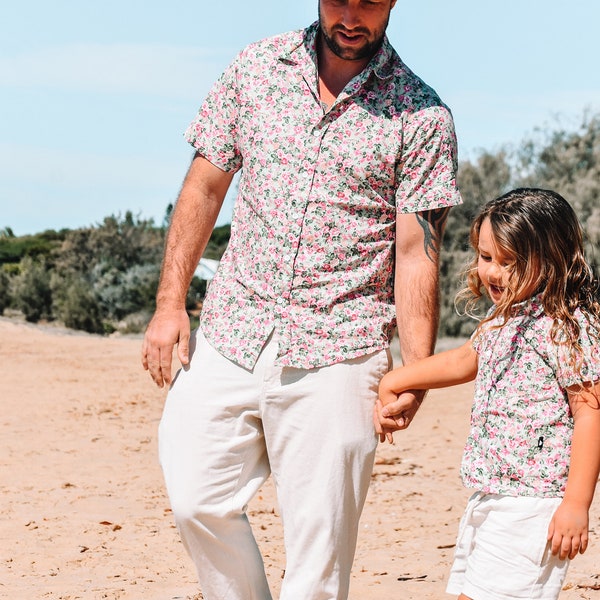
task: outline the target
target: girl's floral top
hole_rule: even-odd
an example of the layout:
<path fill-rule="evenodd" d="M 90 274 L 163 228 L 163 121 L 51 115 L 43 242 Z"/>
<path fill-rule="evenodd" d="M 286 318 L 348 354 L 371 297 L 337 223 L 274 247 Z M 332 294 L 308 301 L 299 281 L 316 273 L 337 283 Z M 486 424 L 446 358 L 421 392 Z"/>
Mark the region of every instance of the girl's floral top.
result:
<path fill-rule="evenodd" d="M 497 321 L 486 324 L 483 332 L 473 337 L 473 345 L 478 354 L 478 366 L 470 432 L 464 451 L 461 473 L 465 485 L 489 493 L 517 496 L 559 497 L 564 494 L 570 462 L 570 448 L 573 426 L 566 389 L 582 382 L 600 380 L 600 362 L 597 333 L 591 336 L 588 330 L 589 323 L 580 311 L 576 310 L 576 317 L 581 327 L 580 341 L 583 352 L 582 376 L 578 376 L 568 357 L 566 347 L 553 343 L 550 337 L 552 319 L 545 315 L 538 297 L 518 306 L 518 313 L 501 328 L 493 328 Z"/>
<path fill-rule="evenodd" d="M 393 288 L 395 211 L 406 213 L 451 206 L 461 201 L 456 186 L 456 144 L 452 116 L 435 93 L 404 65 L 387 40 L 364 71 L 349 83 L 328 111 L 319 100 L 316 49 L 317 22 L 309 28 L 260 41 L 243 50 L 215 84 L 185 135 L 197 151 L 218 167 L 229 172 L 242 169 L 232 222 L 230 242 L 204 302 L 201 325 L 206 336 L 223 355 L 251 369 L 270 334 L 276 328 L 280 339 L 278 364 L 302 368 L 314 368 L 357 357 L 388 346 L 395 324 Z"/>

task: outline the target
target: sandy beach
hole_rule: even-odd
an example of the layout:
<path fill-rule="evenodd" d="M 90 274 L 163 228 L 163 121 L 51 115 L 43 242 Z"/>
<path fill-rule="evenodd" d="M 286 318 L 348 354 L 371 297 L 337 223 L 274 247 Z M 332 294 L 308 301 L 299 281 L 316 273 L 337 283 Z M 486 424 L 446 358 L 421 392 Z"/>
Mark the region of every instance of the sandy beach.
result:
<path fill-rule="evenodd" d="M 157 430 L 166 391 L 157 389 L 140 366 L 140 338 L 102 337 L 75 333 L 51 326 L 32 326 L 3 316 L 0 320 L 0 355 L 3 375 L 0 380 L 0 461 L 1 465 L 0 598 L 24 600 L 50 599 L 197 600 L 201 598 L 193 566 L 181 545 L 172 518 L 157 457 Z M 395 445 L 380 445 L 362 521 L 349 598 L 356 600 L 387 598 L 410 599 L 450 598 L 444 591 L 458 524 L 469 491 L 463 489 L 457 472 L 467 430 L 472 384 L 431 392 L 410 429 L 396 435 Z M 270 480 L 251 504 L 249 512 L 264 558 L 274 598 L 278 597 L 285 560 L 276 497 Z M 600 599 L 600 490 L 592 508 L 589 552 L 573 560 L 561 599 Z"/>

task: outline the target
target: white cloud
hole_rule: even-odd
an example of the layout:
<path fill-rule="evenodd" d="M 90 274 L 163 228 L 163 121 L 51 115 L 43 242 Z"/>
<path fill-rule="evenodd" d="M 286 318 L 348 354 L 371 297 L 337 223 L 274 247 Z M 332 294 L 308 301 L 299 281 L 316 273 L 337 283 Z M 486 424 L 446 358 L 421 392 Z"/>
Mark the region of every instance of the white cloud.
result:
<path fill-rule="evenodd" d="M 153 159 L 135 153 L 135 148 L 130 155 L 77 151 L 71 152 L 37 146 L 0 143 L 0 181 L 21 180 L 50 187 L 59 186 L 66 188 L 91 187 L 99 186 L 121 188 L 141 187 L 145 188 L 168 185 L 177 186 L 177 178 L 182 179 L 186 167 L 185 156 L 183 152 L 167 163 L 162 159 Z M 191 158 L 192 151 L 182 144 L 185 153 Z"/>
<path fill-rule="evenodd" d="M 230 49 L 207 50 L 203 48 L 160 45 L 112 44 L 95 44 L 85 43 L 49 47 L 8 57 L 0 57 L 0 86 L 55 88 L 110 93 L 135 93 L 177 97 L 197 96 L 199 89 L 214 81 L 236 52 Z"/>

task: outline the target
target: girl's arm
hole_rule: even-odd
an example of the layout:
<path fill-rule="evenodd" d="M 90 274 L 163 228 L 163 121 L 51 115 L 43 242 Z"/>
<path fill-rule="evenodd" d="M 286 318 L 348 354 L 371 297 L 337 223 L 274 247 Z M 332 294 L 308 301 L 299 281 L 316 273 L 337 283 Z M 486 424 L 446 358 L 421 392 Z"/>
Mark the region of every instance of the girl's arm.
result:
<path fill-rule="evenodd" d="M 588 544 L 588 516 L 600 470 L 600 382 L 583 384 L 583 387 L 576 386 L 567 390 L 574 421 L 574 428 L 571 447 L 571 455 L 568 479 L 564 498 L 553 517 L 548 530 L 548 539 L 551 543 L 552 553 L 563 559 L 568 558 L 573 559 L 578 553 L 584 553 Z"/>
<path fill-rule="evenodd" d="M 406 428 L 415 412 L 402 394 L 408 390 L 425 390 L 453 386 L 473 380 L 476 376 L 478 363 L 478 356 L 470 340 L 458 348 L 443 352 L 388 372 L 382 379 L 379 386 L 379 400 L 375 409 L 375 427 L 381 441 L 387 439 L 392 443 L 392 431 Z"/>

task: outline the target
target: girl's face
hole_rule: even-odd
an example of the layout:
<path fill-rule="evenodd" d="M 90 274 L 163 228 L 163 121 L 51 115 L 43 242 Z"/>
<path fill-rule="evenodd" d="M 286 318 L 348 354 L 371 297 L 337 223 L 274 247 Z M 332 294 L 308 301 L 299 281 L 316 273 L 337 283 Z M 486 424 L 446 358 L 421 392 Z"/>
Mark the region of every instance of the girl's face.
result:
<path fill-rule="evenodd" d="M 485 218 L 481 225 L 479 235 L 478 260 L 477 267 L 479 277 L 489 296 L 495 305 L 500 302 L 505 291 L 508 288 L 515 261 L 515 257 L 501 250 L 496 244 L 489 218 Z M 532 296 L 536 290 L 536 286 L 533 282 L 529 287 L 521 291 L 515 301 L 520 302 Z"/>

